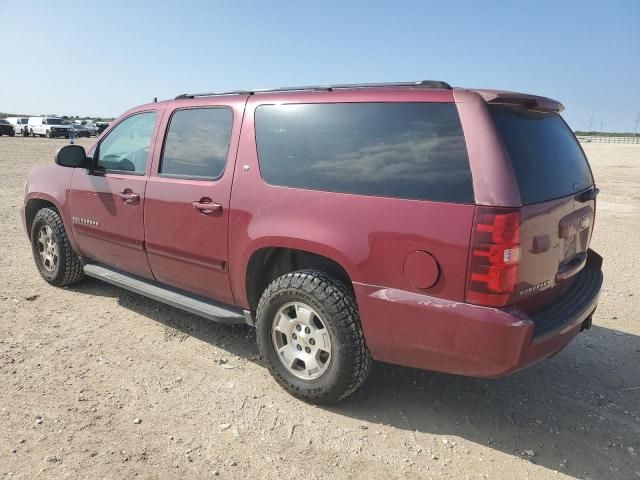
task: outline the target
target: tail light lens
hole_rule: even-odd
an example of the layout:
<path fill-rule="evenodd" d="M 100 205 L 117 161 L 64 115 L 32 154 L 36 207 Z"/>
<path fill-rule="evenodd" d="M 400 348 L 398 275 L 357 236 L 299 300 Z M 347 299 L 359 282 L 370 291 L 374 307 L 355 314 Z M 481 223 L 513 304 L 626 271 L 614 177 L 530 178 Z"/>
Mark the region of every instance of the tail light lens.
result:
<path fill-rule="evenodd" d="M 476 207 L 471 244 L 465 297 L 467 302 L 477 304 L 497 307 L 506 305 L 516 286 L 520 256 L 520 215 L 518 209 L 508 209 L 488 207 Z"/>

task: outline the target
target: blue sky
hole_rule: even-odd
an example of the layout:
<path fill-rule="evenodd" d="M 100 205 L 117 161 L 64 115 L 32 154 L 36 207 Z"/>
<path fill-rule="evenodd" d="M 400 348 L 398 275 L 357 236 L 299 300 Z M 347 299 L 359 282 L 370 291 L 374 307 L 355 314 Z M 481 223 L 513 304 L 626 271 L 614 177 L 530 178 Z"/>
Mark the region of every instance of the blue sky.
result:
<path fill-rule="evenodd" d="M 539 94 L 558 99 L 566 105 L 565 118 L 574 129 L 586 129 L 592 117 L 594 129 L 633 131 L 636 114 L 640 109 L 640 0 L 616 1 L 450 1 L 337 2 L 147 1 L 32 1 L 0 1 L 0 33 L 5 43 L 0 59 L 0 71 L 3 79 L 0 91 L 0 111 L 115 116 L 134 105 L 188 91 L 273 87 L 290 85 L 440 79 L 457 86 L 508 89 Z"/>

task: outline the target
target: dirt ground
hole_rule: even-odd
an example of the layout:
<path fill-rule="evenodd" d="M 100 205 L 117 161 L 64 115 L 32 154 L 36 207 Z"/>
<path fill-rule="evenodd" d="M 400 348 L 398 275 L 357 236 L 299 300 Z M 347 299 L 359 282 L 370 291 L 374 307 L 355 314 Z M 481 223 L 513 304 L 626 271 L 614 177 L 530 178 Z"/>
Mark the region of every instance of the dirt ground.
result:
<path fill-rule="evenodd" d="M 2 252 L 0 260 L 0 478 L 330 478 L 359 478 L 544 479 L 549 478 L 640 479 L 640 255 L 640 145 L 584 144 L 601 191 L 592 246 L 604 256 L 605 286 L 592 330 L 582 334 L 559 355 L 525 371 L 500 380 L 480 380 L 377 364 L 365 386 L 348 400 L 330 408 L 313 407 L 292 398 L 276 385 L 259 359 L 253 329 L 218 325 L 91 279 L 71 288 L 57 289 L 46 284 L 37 273 L 19 217 L 27 171 L 35 165 L 50 162 L 63 140 L 1 137 L 0 146 L 0 225 Z"/>

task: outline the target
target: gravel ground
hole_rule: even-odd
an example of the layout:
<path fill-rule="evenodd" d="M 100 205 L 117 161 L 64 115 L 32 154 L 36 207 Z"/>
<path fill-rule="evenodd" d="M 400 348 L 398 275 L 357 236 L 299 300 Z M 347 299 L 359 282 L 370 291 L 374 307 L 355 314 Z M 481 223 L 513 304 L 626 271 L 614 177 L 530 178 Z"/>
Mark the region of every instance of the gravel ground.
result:
<path fill-rule="evenodd" d="M 301 478 L 482 478 L 501 479 L 544 478 L 640 479 L 640 299 L 639 284 L 640 250 L 635 242 L 640 236 L 640 145 L 585 144 L 601 190 L 593 247 L 605 257 L 605 287 L 593 327 L 553 359 L 501 380 L 480 380 L 377 364 L 365 386 L 348 400 L 330 408 L 314 407 L 293 399 L 276 385 L 258 358 L 254 332 L 250 328 L 218 325 L 91 279 L 71 288 L 57 289 L 46 284 L 37 273 L 19 217 L 26 174 L 32 166 L 50 161 L 63 140 L 1 137 L 0 142 L 0 229 L 3 247 L 0 268 L 0 478 Z"/>

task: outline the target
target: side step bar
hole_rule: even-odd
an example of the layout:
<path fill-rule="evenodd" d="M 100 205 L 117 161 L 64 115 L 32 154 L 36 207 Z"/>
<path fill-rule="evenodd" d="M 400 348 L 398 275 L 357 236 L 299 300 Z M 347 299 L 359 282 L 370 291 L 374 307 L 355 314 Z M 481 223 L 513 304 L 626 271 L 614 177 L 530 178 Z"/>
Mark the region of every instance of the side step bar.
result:
<path fill-rule="evenodd" d="M 86 264 L 83 268 L 85 274 L 111 284 L 189 312 L 217 322 L 233 324 L 248 324 L 254 326 L 254 322 L 250 312 L 237 307 L 201 297 L 149 280 L 98 264 Z"/>

